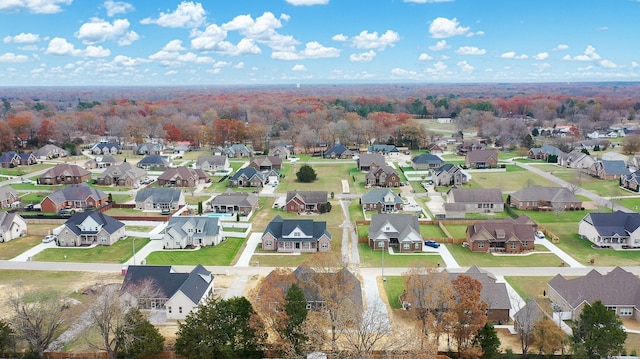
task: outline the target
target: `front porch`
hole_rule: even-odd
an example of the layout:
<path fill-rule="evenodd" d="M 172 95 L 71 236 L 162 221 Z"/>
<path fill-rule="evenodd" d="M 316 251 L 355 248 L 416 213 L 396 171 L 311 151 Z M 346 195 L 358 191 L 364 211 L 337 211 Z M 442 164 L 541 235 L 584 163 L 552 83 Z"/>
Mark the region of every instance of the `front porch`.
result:
<path fill-rule="evenodd" d="M 317 242 L 301 241 L 278 241 L 277 246 L 277 251 L 280 252 L 318 252 L 318 247 Z"/>

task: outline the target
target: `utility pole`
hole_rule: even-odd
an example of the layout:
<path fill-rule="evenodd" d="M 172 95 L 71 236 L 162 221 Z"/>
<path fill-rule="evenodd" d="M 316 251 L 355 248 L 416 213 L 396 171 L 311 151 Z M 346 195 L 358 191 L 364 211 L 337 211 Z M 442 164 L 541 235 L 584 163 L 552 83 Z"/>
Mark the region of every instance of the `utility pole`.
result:
<path fill-rule="evenodd" d="M 135 238 L 132 237 L 132 243 L 133 259 L 133 265 L 136 265 L 136 261 L 135 256 L 136 252 L 135 251 Z"/>

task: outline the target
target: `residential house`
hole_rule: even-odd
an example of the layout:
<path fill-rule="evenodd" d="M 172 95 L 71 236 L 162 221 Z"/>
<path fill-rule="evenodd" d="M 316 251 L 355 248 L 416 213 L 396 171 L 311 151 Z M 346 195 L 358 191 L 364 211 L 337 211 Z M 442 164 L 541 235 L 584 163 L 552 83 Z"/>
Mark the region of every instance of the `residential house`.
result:
<path fill-rule="evenodd" d="M 629 169 L 624 161 L 616 160 L 609 161 L 607 160 L 602 160 L 600 161 L 596 161 L 589 169 L 589 173 L 593 176 L 605 180 L 612 180 L 619 179 L 623 176 L 631 174 Z"/>
<path fill-rule="evenodd" d="M 367 186 L 394 187 L 399 187 L 401 181 L 400 176 L 397 171 L 393 167 L 384 165 L 373 169 L 369 170 L 365 177 Z"/>
<path fill-rule="evenodd" d="M 113 155 L 121 153 L 121 146 L 116 143 L 106 142 L 99 142 L 94 145 L 90 150 L 92 154 L 97 155 L 109 155 L 107 154 Z"/>
<path fill-rule="evenodd" d="M 458 165 L 450 164 L 445 164 L 435 169 L 431 170 L 431 174 L 432 180 L 435 186 L 460 186 L 467 183 L 468 179 L 466 174 L 464 172 Z"/>
<path fill-rule="evenodd" d="M 629 165 L 630 158 L 627 156 L 623 154 L 616 152 L 607 152 L 603 154 L 602 154 L 601 158 L 604 162 L 604 160 L 609 161 L 622 161 L 626 164 L 624 165 Z"/>
<path fill-rule="evenodd" d="M 229 180 L 229 186 L 234 187 L 263 187 L 266 182 L 266 175 L 252 167 L 246 167 L 238 170 Z"/>
<path fill-rule="evenodd" d="M 427 150 L 432 154 L 443 154 L 444 150 L 440 145 L 434 142 L 427 145 Z"/>
<path fill-rule="evenodd" d="M 486 146 L 485 144 L 477 140 L 464 140 L 463 142 L 459 144 L 456 148 L 456 153 L 463 156 L 467 153 L 472 151 L 485 150 Z"/>
<path fill-rule="evenodd" d="M 157 143 L 142 143 L 137 146 L 134 153 L 138 155 L 159 155 L 161 154 L 163 150 L 163 146 L 161 144 Z"/>
<path fill-rule="evenodd" d="M 200 184 L 209 183 L 211 180 L 209 176 L 201 169 L 194 169 L 181 166 L 177 167 L 168 168 L 157 178 L 159 186 L 180 187 L 194 187 Z"/>
<path fill-rule="evenodd" d="M 277 156 L 263 156 L 259 157 L 254 157 L 247 166 L 253 168 L 262 172 L 274 170 L 278 170 L 278 171 L 282 169 L 282 159 Z"/>
<path fill-rule="evenodd" d="M 441 167 L 445 162 L 439 157 L 435 155 L 428 153 L 424 153 L 426 154 L 421 154 L 412 158 L 411 163 L 412 161 L 412 166 L 414 170 L 418 170 L 433 169 Z"/>
<path fill-rule="evenodd" d="M 27 227 L 27 223 L 19 214 L 15 213 L 10 213 L 6 211 L 2 211 L 0 214 L 0 242 L 2 243 L 10 241 L 13 239 L 21 237 L 26 235 Z"/>
<path fill-rule="evenodd" d="M 63 209 L 69 209 L 74 212 L 76 211 L 102 207 L 108 203 L 109 199 L 109 195 L 102 191 L 91 187 L 86 183 L 80 183 L 71 185 L 47 195 L 41 202 L 41 208 L 42 212 L 57 212 Z"/>
<path fill-rule="evenodd" d="M 517 253 L 534 249 L 535 233 L 536 224 L 527 215 L 522 215 L 515 219 L 509 218 L 498 220 L 491 219 L 480 221 L 468 226 L 466 230 L 466 242 L 470 250 L 474 252 L 490 252 Z"/>
<path fill-rule="evenodd" d="M 346 147 L 343 145 L 339 143 L 337 143 L 332 147 L 324 152 L 323 156 L 325 157 L 323 158 L 338 159 L 345 159 L 352 158 L 354 154 L 354 152 L 350 150 Z"/>
<path fill-rule="evenodd" d="M 86 162 L 85 163 L 84 167 L 87 169 L 106 168 L 112 166 L 116 166 L 123 163 L 123 160 L 115 156 L 111 155 L 101 155 L 93 158 Z"/>
<path fill-rule="evenodd" d="M 528 158 L 532 159 L 536 159 L 543 160 L 549 162 L 551 158 L 553 163 L 556 163 L 559 157 L 565 153 L 553 145 L 545 145 L 538 148 L 531 148 L 528 153 Z"/>
<path fill-rule="evenodd" d="M 129 162 L 124 162 L 119 165 L 110 166 L 97 177 L 97 183 L 100 185 L 112 185 L 128 187 L 135 187 L 141 183 L 141 181 L 147 177 L 147 170 L 132 166 Z"/>
<path fill-rule="evenodd" d="M 18 155 L 20 159 L 20 165 L 32 165 L 37 163 L 37 159 L 36 156 L 31 153 L 18 153 Z"/>
<path fill-rule="evenodd" d="M 61 148 L 52 144 L 47 144 L 37 150 L 33 153 L 37 160 L 41 160 L 55 159 L 53 158 L 65 157 L 69 155 L 68 151 Z"/>
<path fill-rule="evenodd" d="M 486 168 L 493 168 L 497 167 L 498 163 L 498 152 L 495 150 L 474 150 L 466 153 L 465 161 L 465 165 L 469 168 L 483 169 Z"/>
<path fill-rule="evenodd" d="M 136 298 L 135 303 L 138 309 L 164 312 L 164 316 L 171 321 L 183 320 L 201 304 L 205 302 L 214 292 L 214 276 L 200 264 L 188 273 L 177 272 L 172 266 L 156 265 L 127 266 L 125 277 L 120 291 L 132 298 Z M 140 293 L 149 293 L 147 297 L 140 297 Z M 152 288 L 143 288 L 151 284 Z"/>
<path fill-rule="evenodd" d="M 105 214 L 94 211 L 84 211 L 86 212 L 77 213 L 71 216 L 64 224 L 57 238 L 57 245 L 63 247 L 70 247 L 87 246 L 96 244 L 101 245 L 111 245 L 121 238 L 125 237 L 125 224 Z"/>
<path fill-rule="evenodd" d="M 214 150 L 214 154 L 220 154 L 225 155 L 230 158 L 243 158 L 250 157 L 253 153 L 253 151 L 243 144 L 233 144 L 223 148 L 218 148 Z"/>
<path fill-rule="evenodd" d="M 640 170 L 636 170 L 636 171 L 627 175 L 622 175 L 620 180 L 621 184 L 622 187 L 628 189 L 632 191 L 639 192 L 640 190 Z"/>
<path fill-rule="evenodd" d="M 563 319 L 577 321 L 586 305 L 590 305 L 597 301 L 601 301 L 606 308 L 613 311 L 622 319 L 631 319 L 640 322 L 640 301 L 638 295 L 640 291 L 640 279 L 634 274 L 616 266 L 612 271 L 603 275 L 594 269 L 584 276 L 570 279 L 566 278 L 559 274 L 547 283 L 547 294 L 553 305 L 559 308 Z"/>
<path fill-rule="evenodd" d="M 368 238 L 369 246 L 375 250 L 386 250 L 391 247 L 400 252 L 422 252 L 423 244 L 423 238 L 420 233 L 420 229 L 418 221 L 418 217 L 408 214 L 374 214 L 371 218 L 371 222 L 369 228 Z"/>
<path fill-rule="evenodd" d="M 20 198 L 18 192 L 14 189 L 12 187 L 6 186 L 4 187 L 0 187 L 0 208 L 7 208 L 11 207 L 13 203 L 19 202 Z"/>
<path fill-rule="evenodd" d="M 77 184 L 91 180 L 91 173 L 88 171 L 76 165 L 68 164 L 59 164 L 48 170 L 38 178 L 38 183 L 41 184 L 51 185 L 62 184 Z"/>
<path fill-rule="evenodd" d="M 138 162 L 136 166 L 143 169 L 148 170 L 163 170 L 167 168 L 171 165 L 172 161 L 170 157 L 155 154 L 151 154 L 145 156 Z"/>
<path fill-rule="evenodd" d="M 217 245 L 224 239 L 221 234 L 221 225 L 218 217 L 196 216 L 171 216 L 164 231 L 163 240 L 163 249 L 180 249 L 213 246 Z"/>
<path fill-rule="evenodd" d="M 586 139 L 588 140 L 583 140 L 577 143 L 575 147 L 578 149 L 591 150 L 597 149 L 599 146 L 600 150 L 603 150 L 610 145 L 610 141 L 606 140 L 598 139 Z"/>
<path fill-rule="evenodd" d="M 135 198 L 136 208 L 142 210 L 177 210 L 186 204 L 184 194 L 181 189 L 173 188 L 145 188 L 138 191 Z"/>
<path fill-rule="evenodd" d="M 582 201 L 577 198 L 569 189 L 562 187 L 553 187 L 534 186 L 521 189 L 511 194 L 508 199 L 510 205 L 521 210 L 573 210 L 582 208 Z"/>
<path fill-rule="evenodd" d="M 277 156 L 283 160 L 288 159 L 291 155 L 291 151 L 285 146 L 274 146 L 276 147 L 270 149 L 268 153 L 269 156 Z"/>
<path fill-rule="evenodd" d="M 211 171 L 213 172 L 230 168 L 228 157 L 221 155 L 208 155 L 204 156 L 198 156 L 197 160 L 195 164 L 195 168 L 200 169 L 206 171 Z"/>
<path fill-rule="evenodd" d="M 374 154 L 372 153 L 377 153 L 382 155 L 385 156 L 389 155 L 391 156 L 395 156 L 399 155 L 399 151 L 395 145 L 389 144 L 375 144 L 368 147 L 368 152 Z"/>
<path fill-rule="evenodd" d="M 257 208 L 258 202 L 258 197 L 256 194 L 245 192 L 236 192 L 229 189 L 228 190 L 214 197 L 210 203 L 212 211 L 216 213 L 222 213 L 239 214 L 243 216 L 247 216 Z"/>
<path fill-rule="evenodd" d="M 20 165 L 20 157 L 17 152 L 13 151 L 9 151 L 0 155 L 0 167 L 5 168 L 11 168 L 16 167 Z"/>
<path fill-rule="evenodd" d="M 262 234 L 261 241 L 263 250 L 275 250 L 279 252 L 327 252 L 331 251 L 331 244 L 332 236 L 327 230 L 326 222 L 322 221 L 314 221 L 310 219 L 284 219 L 278 215 L 269 223 Z"/>
<path fill-rule="evenodd" d="M 447 197 L 447 203 L 453 203 L 463 205 L 465 213 L 490 213 L 503 212 L 504 208 L 504 203 L 501 190 L 496 188 L 489 189 L 463 188 L 453 188 L 449 190 Z"/>
<path fill-rule="evenodd" d="M 581 220 L 578 226 L 578 233 L 580 237 L 588 240 L 598 247 L 610 247 L 615 249 L 640 248 L 640 213 L 634 212 L 629 213 L 618 210 L 612 213 L 589 213 Z"/>
<path fill-rule="evenodd" d="M 328 191 L 288 191 L 285 202 L 285 210 L 288 212 L 300 213 L 305 212 L 321 212 L 321 207 L 326 205 L 328 202 Z"/>
<path fill-rule="evenodd" d="M 374 210 L 380 213 L 392 213 L 403 209 L 403 200 L 399 195 L 390 189 L 386 188 L 374 188 L 365 193 L 361 198 L 361 204 L 364 210 Z"/>
<path fill-rule="evenodd" d="M 561 154 L 558 158 L 558 165 L 569 168 L 580 169 L 588 169 L 595 163 L 595 159 L 591 156 L 585 153 L 577 151 L 571 151 L 573 152 L 565 153 Z"/>
<path fill-rule="evenodd" d="M 383 155 L 376 153 L 370 154 L 360 154 L 357 160 L 357 166 L 359 171 L 368 171 L 371 169 L 386 165 L 385 159 Z"/>

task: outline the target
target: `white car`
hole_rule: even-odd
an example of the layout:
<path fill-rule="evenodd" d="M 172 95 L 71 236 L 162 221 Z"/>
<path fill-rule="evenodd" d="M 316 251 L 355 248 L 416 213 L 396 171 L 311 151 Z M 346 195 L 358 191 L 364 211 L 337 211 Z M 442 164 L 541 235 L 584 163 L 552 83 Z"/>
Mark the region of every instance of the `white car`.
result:
<path fill-rule="evenodd" d="M 30 179 L 22 179 L 21 183 L 26 184 L 30 184 L 34 182 Z"/>
<path fill-rule="evenodd" d="M 57 236 L 55 235 L 48 235 L 46 236 L 45 236 L 42 242 L 45 243 L 49 243 L 55 241 L 55 240 Z"/>
<path fill-rule="evenodd" d="M 539 239 L 545 239 L 545 236 L 543 232 L 541 231 L 536 231 L 535 233 L 535 237 Z"/>

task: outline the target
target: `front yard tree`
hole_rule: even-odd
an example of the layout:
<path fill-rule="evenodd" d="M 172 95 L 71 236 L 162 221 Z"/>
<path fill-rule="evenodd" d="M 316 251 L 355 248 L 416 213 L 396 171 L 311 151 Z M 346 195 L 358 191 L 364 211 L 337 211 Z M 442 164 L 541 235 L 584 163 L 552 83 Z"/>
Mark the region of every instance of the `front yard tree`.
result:
<path fill-rule="evenodd" d="M 497 358 L 500 353 L 500 346 L 501 342 L 494 327 L 491 323 L 485 323 L 484 327 L 478 332 L 475 339 L 477 344 L 479 344 L 482 349 L 482 359 L 488 359 Z"/>
<path fill-rule="evenodd" d="M 284 329 L 285 334 L 291 343 L 294 351 L 298 355 L 303 354 L 305 345 L 308 340 L 308 338 L 304 331 L 304 324 L 307 317 L 307 304 L 302 290 L 294 282 L 288 290 L 286 295 L 284 308 L 288 319 Z"/>
<path fill-rule="evenodd" d="M 482 283 L 479 281 L 467 275 L 458 275 L 452 282 L 453 286 L 455 303 L 452 309 L 455 315 L 453 325 L 453 335 L 458 347 L 458 351 L 463 355 L 472 355 L 476 349 L 473 345 L 476 333 L 485 325 L 487 318 L 488 303 L 481 298 Z"/>
<path fill-rule="evenodd" d="M 107 353 L 108 358 L 112 359 L 116 358 L 118 350 L 116 340 L 116 335 L 125 323 L 124 318 L 129 308 L 129 304 L 120 299 L 120 292 L 114 284 L 113 286 L 104 287 L 97 299 L 93 302 L 88 312 L 91 324 L 97 328 L 101 341 L 100 345 L 96 345 L 96 349 L 103 350 Z"/>
<path fill-rule="evenodd" d="M 535 338 L 534 347 L 538 350 L 538 354 L 543 355 L 552 355 L 557 351 L 563 351 L 566 335 L 551 319 L 545 316 L 535 324 L 534 328 Z"/>
<path fill-rule="evenodd" d="M 152 356 L 163 351 L 164 343 L 164 338 L 157 329 L 142 313 L 138 308 L 131 308 L 124 317 L 124 325 L 121 327 L 116 336 L 116 346 L 118 349 L 118 354 L 127 358 L 139 358 Z"/>
<path fill-rule="evenodd" d="M 315 181 L 317 179 L 317 175 L 315 171 L 311 166 L 307 165 L 302 165 L 298 172 L 296 174 L 297 180 L 300 182 L 307 183 Z"/>
<path fill-rule="evenodd" d="M 14 333 L 10 326 L 4 321 L 0 319 L 0 353 L 4 353 L 9 349 L 13 342 L 12 337 Z"/>
<path fill-rule="evenodd" d="M 175 345 L 176 353 L 191 359 L 228 358 L 262 358 L 262 349 L 267 335 L 261 318 L 257 315 L 249 301 L 243 297 L 236 297 L 229 299 L 222 299 L 212 296 L 206 302 L 199 305 L 197 309 L 189 314 L 185 320 L 179 324 Z"/>
<path fill-rule="evenodd" d="M 623 350 L 623 346 L 627 336 L 621 321 L 617 316 L 615 311 L 610 310 L 603 305 L 601 301 L 597 301 L 590 305 L 585 305 L 579 319 L 574 325 L 571 339 L 575 357 L 592 359 L 601 358 L 606 358 L 611 356 L 620 354 Z"/>

